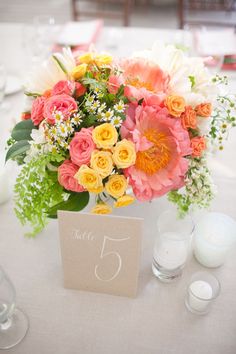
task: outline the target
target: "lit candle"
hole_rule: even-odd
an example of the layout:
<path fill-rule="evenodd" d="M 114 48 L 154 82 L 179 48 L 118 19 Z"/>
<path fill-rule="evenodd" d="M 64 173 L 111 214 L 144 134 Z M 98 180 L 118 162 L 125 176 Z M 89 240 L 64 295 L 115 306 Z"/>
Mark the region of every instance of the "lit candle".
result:
<path fill-rule="evenodd" d="M 180 235 L 176 233 L 171 232 L 167 232 L 161 235 L 161 242 L 157 244 L 154 250 L 154 258 L 157 263 L 162 267 L 168 270 L 174 270 L 184 265 L 186 261 L 188 253 L 188 248 L 185 243 L 181 241 Z"/>
<path fill-rule="evenodd" d="M 194 248 L 194 254 L 197 260 L 203 265 L 207 267 L 217 267 L 223 264 L 232 245 L 236 240 L 236 223 L 233 219 L 226 215 L 219 213 L 212 213 L 207 214 L 197 223 L 195 231 Z"/>
<path fill-rule="evenodd" d="M 200 312 L 204 312 L 206 311 L 209 304 L 209 300 L 211 300 L 213 293 L 212 288 L 208 282 L 202 280 L 198 280 L 193 282 L 190 286 L 189 293 L 189 306 L 194 310 Z"/>
<path fill-rule="evenodd" d="M 4 155 L 2 153 L 0 156 L 0 204 L 4 203 L 10 199 L 11 197 L 11 192 L 9 182 L 9 170 L 5 165 L 4 159 Z"/>

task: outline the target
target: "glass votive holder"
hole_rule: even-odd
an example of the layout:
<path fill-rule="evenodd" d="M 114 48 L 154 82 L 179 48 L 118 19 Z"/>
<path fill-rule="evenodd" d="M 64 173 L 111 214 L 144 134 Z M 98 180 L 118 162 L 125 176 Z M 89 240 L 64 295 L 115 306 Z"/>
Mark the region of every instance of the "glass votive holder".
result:
<path fill-rule="evenodd" d="M 193 219 L 189 216 L 180 219 L 175 211 L 165 211 L 159 217 L 157 223 L 158 235 L 155 242 L 153 255 L 152 270 L 155 276 L 160 280 L 165 282 L 169 282 L 181 276 L 184 267 L 188 256 L 192 234 L 194 227 Z"/>
<path fill-rule="evenodd" d="M 229 252 L 233 245 L 236 241 L 236 224 L 235 220 L 228 216 L 222 213 L 214 212 L 209 212 L 204 215 L 196 224 L 194 235 L 194 254 L 199 263 L 206 267 L 212 267 L 212 268 L 221 266 L 225 261 Z"/>
<path fill-rule="evenodd" d="M 185 300 L 185 304 L 188 310 L 193 313 L 198 315 L 202 315 L 207 314 L 210 310 L 211 306 L 214 301 L 218 296 L 220 292 L 220 284 L 217 278 L 211 274 L 207 272 L 196 272 L 192 277 L 188 286 L 187 293 Z"/>

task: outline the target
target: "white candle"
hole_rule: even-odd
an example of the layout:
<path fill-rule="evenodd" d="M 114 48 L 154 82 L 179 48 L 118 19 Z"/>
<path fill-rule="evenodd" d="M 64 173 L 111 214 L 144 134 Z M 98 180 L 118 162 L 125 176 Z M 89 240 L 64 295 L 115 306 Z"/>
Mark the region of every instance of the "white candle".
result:
<path fill-rule="evenodd" d="M 205 281 L 199 280 L 193 282 L 190 286 L 189 293 L 189 306 L 194 310 L 200 312 L 205 312 L 210 302 L 211 301 L 206 301 L 212 299 L 213 292 L 212 288 L 209 283 Z"/>
<path fill-rule="evenodd" d="M 156 245 L 154 249 L 154 258 L 157 263 L 162 267 L 168 270 L 174 270 L 177 268 L 182 266 L 186 261 L 188 252 L 188 248 L 185 242 L 180 239 L 181 236 L 176 233 L 171 232 L 167 232 L 161 235 L 161 239 Z"/>
<path fill-rule="evenodd" d="M 195 235 L 194 248 L 194 254 L 197 260 L 203 265 L 207 267 L 216 267 L 220 266 L 225 262 L 228 252 L 236 238 L 236 225 L 235 221 L 228 216 L 220 213 L 209 213 L 201 219 L 196 227 Z"/>
<path fill-rule="evenodd" d="M 4 160 L 4 156 L 2 153 L 0 156 L 0 204 L 4 203 L 10 199 L 11 197 L 11 193 L 9 181 L 9 170 L 5 165 Z"/>

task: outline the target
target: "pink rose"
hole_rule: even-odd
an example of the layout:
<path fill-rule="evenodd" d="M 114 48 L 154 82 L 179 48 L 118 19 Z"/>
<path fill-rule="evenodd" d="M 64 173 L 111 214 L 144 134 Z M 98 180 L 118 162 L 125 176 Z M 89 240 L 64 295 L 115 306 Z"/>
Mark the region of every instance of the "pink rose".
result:
<path fill-rule="evenodd" d="M 84 164 L 88 164 L 90 161 L 91 155 L 93 151 L 94 151 L 96 146 L 95 145 L 92 138 L 92 129 L 90 128 L 82 128 L 80 132 L 75 133 L 75 135 L 70 144 L 70 155 L 72 162 L 78 166 L 80 166 Z"/>
<path fill-rule="evenodd" d="M 42 96 L 37 98 L 33 101 L 31 113 L 31 118 L 35 126 L 39 125 L 40 123 L 44 118 L 43 112 L 44 108 L 45 101 L 46 101 L 45 97 Z"/>
<path fill-rule="evenodd" d="M 62 80 L 55 84 L 52 90 L 52 95 L 57 95 L 66 94 L 71 96 L 73 94 L 75 87 L 75 83 L 71 81 L 67 80 Z"/>
<path fill-rule="evenodd" d="M 56 111 L 62 113 L 64 121 L 65 120 L 67 120 L 74 111 L 77 111 L 77 104 L 75 100 L 71 96 L 64 94 L 60 94 L 62 95 L 57 95 L 50 97 L 45 101 L 44 105 L 43 114 L 48 123 L 53 124 L 55 123 L 55 117 L 54 115 Z"/>
<path fill-rule="evenodd" d="M 108 84 L 108 89 L 109 93 L 113 94 L 117 94 L 118 91 L 121 85 L 124 84 L 124 80 L 122 76 L 112 75 L 109 77 Z"/>
<path fill-rule="evenodd" d="M 86 87 L 81 84 L 82 83 L 76 82 L 75 85 L 75 97 L 77 98 L 85 94 L 86 90 Z"/>
<path fill-rule="evenodd" d="M 74 177 L 78 170 L 78 167 L 75 165 L 69 160 L 65 160 L 62 164 L 58 169 L 58 180 L 60 184 L 61 185 L 66 189 L 71 191 L 78 192 L 82 192 L 85 190 L 84 189 L 78 182 Z"/>

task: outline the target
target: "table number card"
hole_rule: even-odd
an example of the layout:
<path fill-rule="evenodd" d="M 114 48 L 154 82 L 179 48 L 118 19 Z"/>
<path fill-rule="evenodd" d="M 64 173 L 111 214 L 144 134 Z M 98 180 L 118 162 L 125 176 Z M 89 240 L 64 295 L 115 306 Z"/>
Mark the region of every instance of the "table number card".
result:
<path fill-rule="evenodd" d="M 142 219 L 136 218 L 89 214 L 83 213 L 64 211 L 59 211 L 58 214 L 61 249 L 64 277 L 64 287 L 69 288 L 105 293 L 122 296 L 135 297 L 137 289 L 137 286 L 141 248 Z"/>

